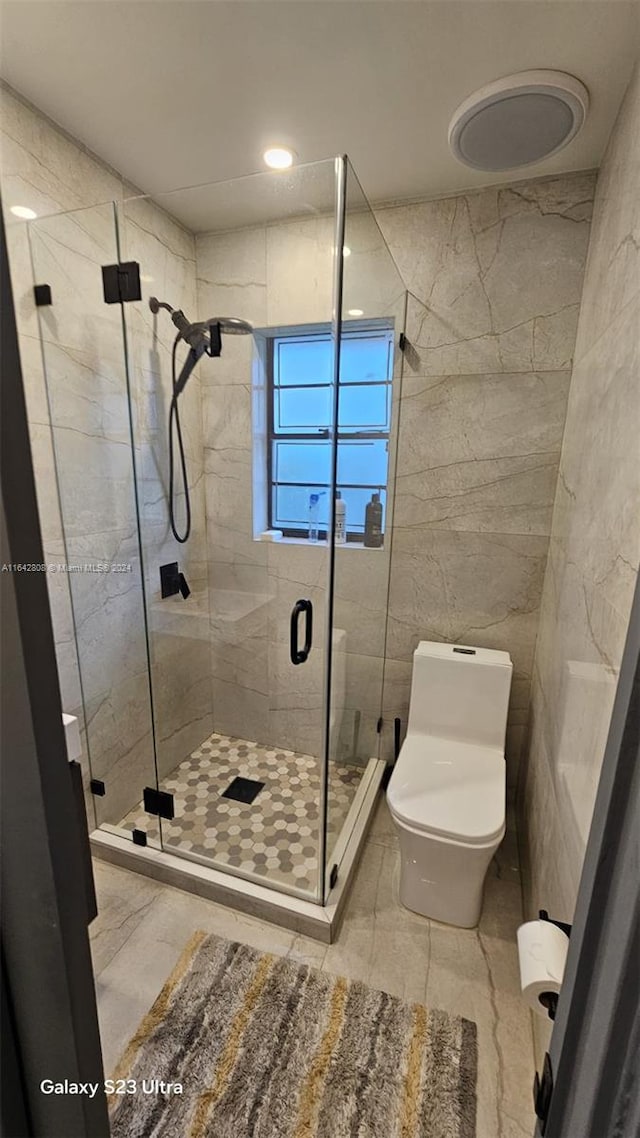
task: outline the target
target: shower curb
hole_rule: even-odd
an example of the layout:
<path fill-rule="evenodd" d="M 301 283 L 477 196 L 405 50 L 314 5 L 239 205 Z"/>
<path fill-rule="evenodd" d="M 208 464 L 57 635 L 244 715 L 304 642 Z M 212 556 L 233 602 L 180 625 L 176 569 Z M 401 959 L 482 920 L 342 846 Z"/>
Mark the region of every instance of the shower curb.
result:
<path fill-rule="evenodd" d="M 90 835 L 91 851 L 97 859 L 146 876 L 165 884 L 328 944 L 336 939 L 351 884 L 358 866 L 360 854 L 372 819 L 385 768 L 385 761 L 377 760 L 374 765 L 355 821 L 342 855 L 337 883 L 331 891 L 329 904 L 323 906 L 247 880 L 165 851 L 136 845 L 118 834 L 96 830 Z"/>

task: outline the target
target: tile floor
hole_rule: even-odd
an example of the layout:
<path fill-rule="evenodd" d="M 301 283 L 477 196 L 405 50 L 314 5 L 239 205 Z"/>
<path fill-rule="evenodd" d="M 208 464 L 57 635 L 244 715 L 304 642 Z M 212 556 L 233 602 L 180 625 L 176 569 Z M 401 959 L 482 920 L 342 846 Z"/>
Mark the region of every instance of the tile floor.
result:
<path fill-rule="evenodd" d="M 174 794 L 175 817 L 172 822 L 162 821 L 163 846 L 189 851 L 259 878 L 266 877 L 315 895 L 320 791 L 320 763 L 315 757 L 214 733 L 159 784 L 161 789 Z M 328 850 L 332 847 L 343 825 L 361 779 L 364 767 L 329 763 Z M 143 829 L 152 843 L 159 840 L 158 820 L 145 813 L 141 802 L 119 823 L 124 830 Z M 252 803 L 243 803 L 222 796 L 236 776 L 265 783 Z"/>
<path fill-rule="evenodd" d="M 482 919 L 478 930 L 460 930 L 422 918 L 401 907 L 398 900 L 399 851 L 385 802 L 381 799 L 361 860 L 337 941 L 331 947 L 100 862 L 95 865 L 100 914 L 91 927 L 92 944 L 105 1068 L 109 1073 L 131 1034 L 155 998 L 192 931 L 199 928 L 310 963 L 326 971 L 360 979 L 389 993 L 461 1014 L 477 1022 L 479 1047 L 477 1138 L 530 1138 L 534 1129 L 531 1095 L 534 1064 L 530 1016 L 520 997 L 515 934 L 523 915 L 515 830 L 510 828 L 488 875 Z"/>

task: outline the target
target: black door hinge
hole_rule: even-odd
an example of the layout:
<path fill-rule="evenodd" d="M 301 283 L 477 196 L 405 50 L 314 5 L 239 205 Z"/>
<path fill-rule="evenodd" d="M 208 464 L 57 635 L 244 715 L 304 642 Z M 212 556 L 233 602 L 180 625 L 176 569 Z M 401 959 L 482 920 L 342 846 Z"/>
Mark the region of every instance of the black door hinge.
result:
<path fill-rule="evenodd" d="M 553 1090 L 553 1076 L 549 1054 L 545 1053 L 543 1064 L 543 1070 L 541 1078 L 536 1071 L 534 1079 L 533 1090 L 535 1114 L 541 1122 L 541 1132 L 544 1136 Z"/>
<path fill-rule="evenodd" d="M 381 734 L 383 726 L 383 717 L 379 717 L 377 721 L 376 729 L 376 733 Z"/>
<path fill-rule="evenodd" d="M 408 343 L 407 338 L 404 332 L 399 334 L 399 339 L 398 343 L 400 351 L 404 352 Z"/>
<path fill-rule="evenodd" d="M 46 284 L 42 284 L 33 286 L 35 306 L 48 306 L 52 305 L 52 294 L 50 285 Z"/>
<path fill-rule="evenodd" d="M 90 779 L 90 789 L 93 794 L 97 796 L 104 796 L 106 793 L 106 789 L 104 781 L 97 779 Z"/>
<path fill-rule="evenodd" d="M 147 846 L 147 837 L 146 832 L 135 828 L 132 832 L 132 839 L 134 843 L 140 846 Z"/>
<path fill-rule="evenodd" d="M 168 820 L 172 820 L 175 816 L 174 807 L 174 798 L 171 793 L 159 790 L 155 788 L 145 787 L 143 793 L 143 802 L 145 811 L 150 814 L 159 816 Z"/>
<path fill-rule="evenodd" d="M 338 880 L 338 865 L 334 864 L 331 869 L 329 879 L 330 889 L 334 888 Z"/>
<path fill-rule="evenodd" d="M 102 266 L 104 301 L 109 304 L 140 300 L 141 298 L 140 267 L 138 262 L 133 261 Z"/>

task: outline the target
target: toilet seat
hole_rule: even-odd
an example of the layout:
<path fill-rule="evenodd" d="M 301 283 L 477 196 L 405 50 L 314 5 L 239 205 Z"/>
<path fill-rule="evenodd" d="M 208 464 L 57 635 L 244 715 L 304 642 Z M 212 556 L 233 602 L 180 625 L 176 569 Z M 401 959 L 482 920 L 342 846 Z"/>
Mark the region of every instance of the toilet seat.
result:
<path fill-rule="evenodd" d="M 485 845 L 502 837 L 505 823 L 505 762 L 503 753 L 497 750 L 454 740 L 419 734 L 407 736 L 402 747 L 387 790 L 387 799 L 392 813 L 400 824 L 404 823 L 417 831 L 474 846 Z"/>

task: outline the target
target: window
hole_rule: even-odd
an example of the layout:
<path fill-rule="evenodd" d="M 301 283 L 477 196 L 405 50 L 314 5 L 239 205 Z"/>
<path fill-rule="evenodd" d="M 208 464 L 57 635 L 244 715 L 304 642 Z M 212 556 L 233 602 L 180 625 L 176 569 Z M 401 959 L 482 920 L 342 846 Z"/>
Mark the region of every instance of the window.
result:
<path fill-rule="evenodd" d="M 291 537 L 307 537 L 310 494 L 319 493 L 319 536 L 326 537 L 329 522 L 332 446 L 330 429 L 333 417 L 333 344 L 330 330 L 273 336 L 269 344 L 269 526 Z M 393 329 L 379 326 L 343 332 L 341 344 L 336 486 L 345 502 L 347 540 L 362 541 L 366 506 L 374 492 L 380 494 L 384 525 L 393 370 Z"/>

